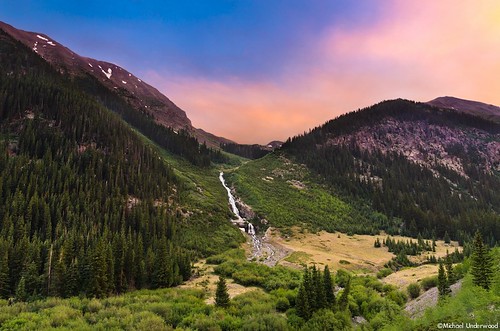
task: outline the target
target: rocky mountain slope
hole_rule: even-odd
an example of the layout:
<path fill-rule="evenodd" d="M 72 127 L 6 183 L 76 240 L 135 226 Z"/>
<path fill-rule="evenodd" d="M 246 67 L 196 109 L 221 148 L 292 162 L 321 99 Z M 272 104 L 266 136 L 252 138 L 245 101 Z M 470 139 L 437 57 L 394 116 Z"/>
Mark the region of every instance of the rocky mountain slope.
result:
<path fill-rule="evenodd" d="M 59 72 L 76 76 L 91 75 L 109 89 L 115 91 L 139 112 L 147 114 L 153 117 L 157 123 L 176 130 L 185 129 L 201 142 L 206 142 L 208 146 L 218 147 L 221 142 L 227 143 L 231 141 L 222 137 L 218 137 L 201 129 L 194 128 L 186 113 L 158 90 L 126 70 L 115 64 L 81 56 L 43 33 L 29 32 L 17 29 L 5 23 L 0 21 L 0 29 L 27 46 L 56 68 Z"/>
<path fill-rule="evenodd" d="M 377 229 L 396 234 L 442 238 L 447 233 L 456 240 L 467 240 L 477 228 L 486 234 L 492 245 L 500 238 L 500 124 L 469 114 L 450 109 L 441 109 L 427 104 L 398 99 L 384 102 L 339 117 L 302 135 L 289 139 L 278 152 L 248 163 L 236 170 L 233 185 L 247 203 L 272 225 L 284 224 L 284 213 L 301 205 L 301 209 L 309 212 L 301 217 L 286 218 L 286 225 L 307 225 L 326 230 L 360 233 L 371 233 Z M 285 178 L 275 175 L 262 176 L 262 183 L 254 175 L 273 169 L 291 169 L 294 165 L 307 167 L 306 176 L 290 175 Z M 335 197 L 344 212 L 337 211 L 332 219 L 309 207 L 323 201 L 322 211 L 330 207 L 331 203 L 325 203 L 328 196 Z M 267 201 L 277 201 L 283 213 L 277 214 L 277 207 L 269 207 Z M 293 184 L 298 181 L 302 184 L 299 193 Z"/>

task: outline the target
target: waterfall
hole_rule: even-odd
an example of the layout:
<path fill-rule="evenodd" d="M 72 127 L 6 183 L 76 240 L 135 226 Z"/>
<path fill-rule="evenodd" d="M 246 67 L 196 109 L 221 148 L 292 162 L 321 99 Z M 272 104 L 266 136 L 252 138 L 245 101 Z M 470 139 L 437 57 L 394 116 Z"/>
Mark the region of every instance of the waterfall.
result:
<path fill-rule="evenodd" d="M 223 172 L 220 172 L 219 178 L 222 184 L 226 190 L 228 195 L 229 203 L 231 207 L 233 213 L 237 216 L 238 220 L 242 220 L 242 218 L 239 213 L 239 211 L 236 205 L 235 200 L 229 188 L 226 184 L 223 176 Z"/>
<path fill-rule="evenodd" d="M 248 225 L 248 234 L 252 236 L 256 235 L 255 234 L 255 230 L 253 224 L 249 222 Z"/>
<path fill-rule="evenodd" d="M 220 172 L 219 178 L 222 184 L 226 190 L 227 191 L 229 203 L 231 207 L 233 213 L 237 216 L 238 220 L 232 220 L 233 223 L 241 228 L 242 226 L 246 226 L 247 230 L 247 233 L 252 237 L 254 244 L 254 246 L 258 246 L 258 242 L 259 242 L 256 236 L 255 228 L 254 228 L 253 224 L 247 221 L 242 218 L 236 205 L 235 199 L 231 192 L 230 188 L 226 185 L 223 175 L 223 172 Z"/>

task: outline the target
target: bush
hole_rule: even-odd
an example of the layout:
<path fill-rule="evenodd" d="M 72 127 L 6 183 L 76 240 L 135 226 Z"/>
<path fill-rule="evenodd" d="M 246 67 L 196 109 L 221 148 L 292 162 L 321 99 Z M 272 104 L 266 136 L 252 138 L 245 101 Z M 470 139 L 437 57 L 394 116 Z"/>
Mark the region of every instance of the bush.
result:
<path fill-rule="evenodd" d="M 426 291 L 433 287 L 435 287 L 437 286 L 438 280 L 437 276 L 433 276 L 431 277 L 427 277 L 421 280 L 420 284 L 423 290 Z"/>
<path fill-rule="evenodd" d="M 393 270 L 389 268 L 384 268 L 379 271 L 378 270 L 377 277 L 379 279 L 384 278 L 393 273 Z"/>
<path fill-rule="evenodd" d="M 407 296 L 402 292 L 395 290 L 397 291 L 392 291 L 387 294 L 386 298 L 393 301 L 400 306 L 403 306 L 407 301 Z"/>
<path fill-rule="evenodd" d="M 339 269 L 337 272 L 335 282 L 338 286 L 343 287 L 345 287 L 347 283 L 347 282 L 351 276 L 350 277 L 350 273 L 343 269 Z"/>
<path fill-rule="evenodd" d="M 413 283 L 409 285 L 408 285 L 407 289 L 408 295 L 409 295 L 411 299 L 413 299 L 417 298 L 420 294 L 421 288 L 419 284 L 417 283 Z"/>
<path fill-rule="evenodd" d="M 276 304 L 276 310 L 280 312 L 285 312 L 290 308 L 290 304 L 289 300 L 285 297 L 280 297 L 282 298 L 279 298 Z"/>

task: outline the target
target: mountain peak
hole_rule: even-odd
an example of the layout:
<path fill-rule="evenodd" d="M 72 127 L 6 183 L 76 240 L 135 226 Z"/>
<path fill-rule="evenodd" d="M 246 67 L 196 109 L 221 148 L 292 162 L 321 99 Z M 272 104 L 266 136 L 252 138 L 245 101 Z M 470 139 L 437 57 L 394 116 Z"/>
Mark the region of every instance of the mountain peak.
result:
<path fill-rule="evenodd" d="M 442 96 L 425 103 L 435 107 L 455 110 L 459 112 L 465 113 L 481 117 L 488 120 L 500 123 L 500 107 L 493 105 L 471 100 L 462 99 L 450 96 Z"/>

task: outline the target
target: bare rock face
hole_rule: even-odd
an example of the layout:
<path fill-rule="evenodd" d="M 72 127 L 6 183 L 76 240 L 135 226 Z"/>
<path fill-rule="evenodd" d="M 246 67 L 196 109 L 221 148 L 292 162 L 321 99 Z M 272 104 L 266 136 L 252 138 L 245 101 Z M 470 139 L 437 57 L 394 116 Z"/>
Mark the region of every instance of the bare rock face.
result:
<path fill-rule="evenodd" d="M 17 29 L 0 21 L 0 28 L 14 38 L 29 47 L 61 72 L 76 76 L 89 74 L 94 77 L 101 83 L 108 88 L 115 91 L 138 111 L 151 115 L 157 123 L 176 130 L 185 129 L 201 141 L 212 147 L 218 147 L 221 142 L 227 143 L 232 141 L 211 134 L 201 129 L 194 128 L 186 113 L 158 90 L 126 70 L 115 64 L 81 56 L 72 51 L 43 33 L 29 32 Z"/>
<path fill-rule="evenodd" d="M 425 120 L 408 122 L 389 117 L 383 120 L 375 126 L 365 127 L 351 134 L 334 137 L 329 140 L 328 144 L 336 144 L 355 145 L 366 152 L 380 151 L 384 153 L 394 152 L 403 155 L 409 160 L 435 171 L 441 166 L 449 169 L 467 178 L 464 170 L 463 155 L 476 155 L 476 165 L 488 173 L 500 170 L 500 135 L 471 127 L 448 126 L 433 123 Z"/>
<path fill-rule="evenodd" d="M 245 219 L 249 220 L 253 219 L 256 215 L 255 213 L 250 206 L 246 204 L 242 201 L 239 198 L 236 202 L 236 204 L 241 216 Z"/>

